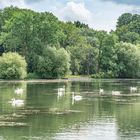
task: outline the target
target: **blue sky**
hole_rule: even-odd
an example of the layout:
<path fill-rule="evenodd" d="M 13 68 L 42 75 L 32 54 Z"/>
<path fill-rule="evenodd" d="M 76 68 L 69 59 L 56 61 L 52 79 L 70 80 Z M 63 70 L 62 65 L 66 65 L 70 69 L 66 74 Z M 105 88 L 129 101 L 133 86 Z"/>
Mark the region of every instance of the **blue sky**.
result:
<path fill-rule="evenodd" d="M 105 30 L 110 31 L 111 29 L 115 29 L 117 18 L 123 13 L 127 12 L 140 14 L 140 0 L 0 0 L 0 8 L 3 8 L 10 5 L 17 6 L 23 8 L 28 8 L 37 11 L 41 12 L 44 11 L 48 11 L 54 13 L 60 20 L 67 21 L 72 21 L 79 20 L 87 24 L 91 27 L 98 30 Z"/>

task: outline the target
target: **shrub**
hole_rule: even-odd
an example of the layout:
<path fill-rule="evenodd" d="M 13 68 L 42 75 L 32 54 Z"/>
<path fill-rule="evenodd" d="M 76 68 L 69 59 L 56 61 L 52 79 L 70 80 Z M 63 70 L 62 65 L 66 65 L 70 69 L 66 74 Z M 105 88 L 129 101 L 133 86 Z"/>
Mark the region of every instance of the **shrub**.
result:
<path fill-rule="evenodd" d="M 25 78 L 27 73 L 26 74 L 26 69 L 27 65 L 25 60 L 24 57 L 20 56 L 18 53 L 7 52 L 9 53 L 3 53 L 3 54 L 0 58 L 0 78 L 3 79 L 23 79 Z"/>
<path fill-rule="evenodd" d="M 111 71 L 107 71 L 109 72 L 104 73 L 106 72 L 101 72 L 94 74 L 91 75 L 91 78 L 101 79 L 104 78 L 115 78 L 115 76 L 113 72 Z"/>
<path fill-rule="evenodd" d="M 40 79 L 40 77 L 35 73 L 28 73 L 27 75 L 27 79 Z"/>
<path fill-rule="evenodd" d="M 96 78 L 97 79 L 104 78 L 105 73 L 103 72 L 98 72 L 100 73 L 93 74 L 92 73 L 91 78 Z"/>

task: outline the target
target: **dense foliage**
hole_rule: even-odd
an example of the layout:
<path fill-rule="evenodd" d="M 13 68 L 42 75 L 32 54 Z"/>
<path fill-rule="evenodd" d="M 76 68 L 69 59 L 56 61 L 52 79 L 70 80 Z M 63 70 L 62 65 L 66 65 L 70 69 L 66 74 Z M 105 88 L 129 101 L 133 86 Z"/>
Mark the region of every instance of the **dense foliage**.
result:
<path fill-rule="evenodd" d="M 140 78 L 140 39 L 140 15 L 136 14 L 125 13 L 119 17 L 117 23 L 116 30 L 109 33 L 102 31 L 97 31 L 88 27 L 89 26 L 78 21 L 73 22 L 63 22 L 58 20 L 53 14 L 46 12 L 42 13 L 38 13 L 30 10 L 25 9 L 21 9 L 14 7 L 9 7 L 0 11 L 0 55 L 7 52 L 16 52 L 25 57 L 27 64 L 27 71 L 30 75 L 34 75 L 41 78 L 57 78 L 62 77 L 66 74 L 71 71 L 71 74 L 78 75 L 76 74 L 85 75 L 91 75 L 94 77 L 101 77 L 106 78 L 110 77 L 123 78 Z"/>
<path fill-rule="evenodd" d="M 26 76 L 26 67 L 27 65 L 25 59 L 23 57 L 16 53 L 8 52 L 10 53 L 3 53 L 2 57 L 1 55 L 0 58 L 0 78 L 5 79 L 24 79 Z"/>
<path fill-rule="evenodd" d="M 117 43 L 117 48 L 118 60 L 117 64 L 119 72 L 118 73 L 118 77 L 124 78 L 131 77 L 139 77 L 140 75 L 140 49 L 136 46 L 132 44 L 128 43 L 124 43 L 122 42 L 118 44 Z"/>
<path fill-rule="evenodd" d="M 36 71 L 42 79 L 43 78 L 59 78 L 63 76 L 68 72 L 69 68 L 69 55 L 66 50 L 62 48 L 58 49 L 57 49 L 53 47 L 49 47 L 45 49 L 42 55 L 41 57 L 40 55 L 37 66 L 37 71 Z"/>

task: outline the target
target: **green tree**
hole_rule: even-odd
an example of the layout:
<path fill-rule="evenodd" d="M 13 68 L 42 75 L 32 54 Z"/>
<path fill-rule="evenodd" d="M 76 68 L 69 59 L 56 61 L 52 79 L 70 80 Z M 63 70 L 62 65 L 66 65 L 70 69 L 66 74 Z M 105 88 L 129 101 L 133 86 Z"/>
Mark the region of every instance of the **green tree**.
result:
<path fill-rule="evenodd" d="M 75 27 L 75 25 L 73 23 L 69 22 L 65 23 L 63 23 L 61 24 L 64 35 L 63 42 L 61 42 L 61 46 L 65 48 L 67 48 L 69 46 L 73 46 L 81 44 L 83 44 L 85 40 L 84 39 L 80 34 L 80 29 Z"/>
<path fill-rule="evenodd" d="M 85 54 L 82 60 L 81 65 L 80 74 L 89 75 L 90 75 L 97 72 L 97 67 L 98 63 L 97 59 L 98 61 L 97 57 L 98 59 L 98 49 L 89 45 L 88 45 L 84 47 L 83 53 L 85 53 Z"/>
<path fill-rule="evenodd" d="M 36 34 L 37 32 L 38 36 L 45 45 L 48 44 L 46 45 L 50 45 L 55 46 L 53 45 L 58 45 L 60 40 L 63 36 L 63 34 L 60 24 L 62 23 L 57 19 L 59 18 L 55 17 L 52 13 L 44 12 L 46 13 L 41 13 L 36 16 L 36 21 L 34 22 L 37 22 L 33 24 L 35 24 L 35 29 L 37 30 Z"/>
<path fill-rule="evenodd" d="M 44 51 L 42 56 L 40 56 L 38 61 L 37 68 L 37 72 L 40 76 L 42 78 L 60 78 L 64 76 L 69 70 L 69 62 L 70 60 L 69 55 L 66 50 L 62 49 L 64 48 L 57 49 L 54 47 L 47 47 Z"/>
<path fill-rule="evenodd" d="M 79 21 L 75 21 L 74 24 L 77 28 L 89 28 L 87 24 L 82 23 Z"/>
<path fill-rule="evenodd" d="M 118 77 L 121 78 L 139 78 L 140 76 L 140 70 L 139 72 L 140 68 L 140 48 L 138 48 L 138 47 L 134 45 L 129 43 L 124 43 L 122 42 L 117 44 L 117 53 L 118 59 L 117 63 L 119 71 L 118 73 Z"/>
<path fill-rule="evenodd" d="M 140 32 L 140 15 L 136 14 L 133 15 L 129 13 L 126 13 L 122 15 L 118 18 L 117 28 L 116 31 L 115 31 L 118 36 L 119 36 L 119 40 L 125 42 L 131 43 L 138 44 L 140 39 L 139 40 Z"/>
<path fill-rule="evenodd" d="M 81 62 L 82 64 L 83 58 L 85 58 L 85 54 L 83 50 L 84 48 L 81 46 L 70 46 L 66 49 L 70 52 L 71 60 L 71 65 L 70 69 L 73 75 L 80 74 Z"/>
<path fill-rule="evenodd" d="M 97 45 L 98 49 L 98 53 L 99 51 L 98 56 L 98 62 L 97 69 L 97 73 L 99 73 L 101 69 L 101 65 L 102 53 L 103 45 L 104 47 L 103 41 L 106 36 L 107 36 L 107 32 L 103 31 L 98 31 L 98 33 L 97 31 L 95 35 L 98 39 L 99 44 Z"/>
<path fill-rule="evenodd" d="M 70 46 L 67 48 L 71 55 L 71 65 L 70 69 L 71 69 L 73 75 L 79 74 L 88 75 L 96 72 L 97 66 L 97 61 L 98 51 L 97 49 L 92 47 L 92 46 L 85 44 L 77 46 Z"/>
<path fill-rule="evenodd" d="M 59 24 L 60 24 L 58 20 L 53 14 L 45 12 L 46 13 L 37 13 L 30 10 L 22 9 L 20 9 L 11 7 L 3 10 L 4 13 L 3 16 L 5 20 L 5 23 L 2 28 L 3 30 L 0 37 L 0 45 L 1 43 L 4 48 L 6 52 L 7 51 L 17 52 L 25 57 L 28 64 L 28 72 L 32 72 L 36 69 L 35 64 L 36 66 L 36 60 L 37 56 L 42 54 L 43 50 L 49 45 L 50 46 L 54 45 L 59 46 L 59 41 L 61 38 L 62 31 L 59 26 Z M 33 57 L 31 57 L 31 52 L 33 55 Z"/>
<path fill-rule="evenodd" d="M 123 33 L 120 35 L 120 39 L 121 41 L 130 43 L 135 44 L 139 43 L 140 39 L 140 35 L 138 33 L 134 32 L 125 32 L 127 33 Z"/>
<path fill-rule="evenodd" d="M 108 76 L 109 73 L 109 76 L 113 77 L 117 77 L 117 65 L 116 63 L 117 59 L 116 48 L 115 44 L 117 43 L 118 39 L 116 35 L 110 35 L 112 34 L 108 35 L 105 37 L 104 38 L 102 41 L 102 45 L 100 57 L 100 70 L 106 74 Z"/>
<path fill-rule="evenodd" d="M 1 41 L 4 45 L 6 49 L 6 50 L 10 51 L 19 52 L 21 54 L 26 56 L 30 47 L 30 44 L 32 40 L 33 40 L 35 36 L 33 36 L 33 28 L 32 24 L 33 20 L 33 16 L 32 13 L 23 11 L 22 13 L 20 12 L 15 14 L 8 20 L 6 20 L 5 25 L 3 27 L 3 31 L 1 39 Z"/>
<path fill-rule="evenodd" d="M 118 19 L 117 26 L 116 30 L 109 33 L 102 31 L 97 31 L 89 27 L 85 24 L 78 21 L 73 22 L 63 22 L 58 20 L 52 13 L 44 12 L 40 13 L 25 9 L 20 9 L 16 7 L 11 7 L 0 9 L 0 56 L 5 52 L 17 52 L 21 55 L 24 56 L 28 65 L 27 72 L 33 74 L 37 73 L 43 78 L 49 78 L 62 77 L 68 71 L 69 67 L 69 55 L 67 51 L 70 53 L 70 59 L 71 57 L 70 65 L 71 63 L 70 69 L 72 72 L 72 74 L 97 74 L 103 73 L 103 75 L 111 77 L 115 77 L 119 76 L 122 77 L 123 70 L 119 62 L 124 62 L 123 58 L 122 56 L 122 60 L 120 56 L 122 53 L 120 47 L 115 43 L 124 42 L 134 44 L 139 46 L 140 42 L 140 15 L 136 14 L 125 13 L 121 15 Z M 125 48 L 123 44 L 122 46 L 123 50 Z M 134 55 L 134 53 L 127 53 L 129 54 Z M 125 53 L 125 58 L 127 55 Z"/>
<path fill-rule="evenodd" d="M 132 21 L 133 15 L 130 13 L 125 13 L 123 14 L 118 18 L 117 27 L 121 27 L 122 26 L 127 25 Z"/>
<path fill-rule="evenodd" d="M 24 57 L 20 56 L 18 53 L 14 53 L 8 52 L 9 53 L 4 53 L 0 58 L 0 78 L 3 79 L 24 79 L 26 76 L 26 67 L 27 65 L 25 60 Z"/>

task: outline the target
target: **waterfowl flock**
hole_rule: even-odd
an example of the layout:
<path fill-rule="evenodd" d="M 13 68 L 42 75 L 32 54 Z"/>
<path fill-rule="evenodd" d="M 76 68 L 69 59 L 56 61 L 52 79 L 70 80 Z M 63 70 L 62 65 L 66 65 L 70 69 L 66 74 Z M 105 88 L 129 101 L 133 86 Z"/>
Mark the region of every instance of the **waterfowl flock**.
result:
<path fill-rule="evenodd" d="M 12 98 L 9 102 L 13 107 L 19 107 L 24 106 L 24 100 Z M 23 88 L 18 88 L 14 90 L 14 92 L 16 95 L 20 95 L 21 96 L 23 94 L 24 90 Z"/>
<path fill-rule="evenodd" d="M 65 95 L 65 86 L 64 86 L 60 88 L 58 88 L 57 96 L 58 100 Z M 75 101 L 79 101 L 83 99 L 84 98 L 80 95 L 75 95 L 75 92 L 72 92 L 72 105 Z"/>
<path fill-rule="evenodd" d="M 20 107 L 24 105 L 24 100 L 12 98 L 9 102 L 12 106 L 16 107 Z M 79 95 L 75 95 L 75 92 L 72 92 L 72 104 L 74 104 L 74 102 L 81 101 L 83 98 L 83 96 Z M 65 86 L 59 88 L 56 90 L 58 90 L 57 94 L 58 100 L 63 96 L 65 95 Z M 18 88 L 14 90 L 15 94 L 20 95 L 22 95 L 24 91 L 24 89 L 22 88 Z M 112 96 L 120 96 L 122 95 L 123 97 L 123 94 L 121 94 L 121 91 L 118 91 L 112 90 L 111 93 Z M 131 93 L 136 93 L 138 91 L 137 87 L 135 87 L 131 86 L 129 89 Z M 105 92 L 103 88 L 100 88 L 99 91 L 99 95 L 105 95 Z"/>
<path fill-rule="evenodd" d="M 121 91 L 116 91 L 112 90 L 111 95 L 114 96 L 120 96 L 121 95 Z M 138 91 L 137 87 L 130 87 L 130 92 L 132 93 L 136 93 Z M 104 89 L 99 88 L 101 89 L 99 89 L 99 94 L 103 95 L 102 94 L 104 93 Z"/>

